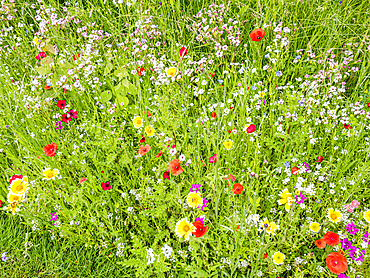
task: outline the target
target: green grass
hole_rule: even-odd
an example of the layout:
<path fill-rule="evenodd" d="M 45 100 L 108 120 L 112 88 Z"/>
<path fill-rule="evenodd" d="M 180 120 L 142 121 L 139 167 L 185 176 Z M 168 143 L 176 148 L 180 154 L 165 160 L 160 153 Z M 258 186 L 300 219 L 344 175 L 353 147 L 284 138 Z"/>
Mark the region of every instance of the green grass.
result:
<path fill-rule="evenodd" d="M 33 0 L 35 7 L 21 3 L 4 7 L 0 51 L 0 182 L 0 200 L 8 207 L 9 180 L 15 175 L 27 176 L 29 189 L 17 215 L 0 211 L 0 253 L 7 252 L 9 260 L 1 263 L 0 274 L 5 277 L 256 277 L 261 270 L 264 277 L 337 277 L 326 267 L 325 258 L 334 248 L 318 249 L 313 243 L 329 230 L 354 238 L 358 248 L 369 225 L 361 215 L 369 209 L 369 119 L 365 115 L 370 112 L 369 73 L 369 5 L 364 1 L 217 1 L 228 9 L 217 14 L 221 21 L 209 23 L 210 29 L 234 22 L 230 38 L 224 33 L 200 40 L 200 35 L 207 28 L 198 29 L 203 19 L 192 16 L 211 6 L 212 1 L 140 1 L 131 5 L 114 5 L 112 0 L 89 0 L 67 5 L 67 1 L 43 1 L 43 5 L 54 8 L 58 18 L 68 16 L 66 26 L 48 28 L 43 35 L 37 34 L 40 4 Z M 205 236 L 184 241 L 176 236 L 175 226 L 183 217 L 194 223 L 196 217 L 202 217 L 209 228 Z M 202 194 L 209 202 L 204 210 L 189 208 L 186 199 L 192 184 L 202 184 Z M 306 194 L 305 208 L 294 204 L 288 213 L 278 202 L 285 187 L 292 195 Z M 77 115 L 59 131 L 54 128 L 64 113 L 56 104 L 63 99 Z M 172 161 L 182 154 L 187 158 L 181 164 L 185 172 L 168 180 L 162 177 Z M 368 277 L 369 260 L 367 256 L 362 266 L 351 264 L 346 274 L 351 277 Z M 133 124 L 134 116 L 141 116 L 145 126 L 152 125 L 156 134 L 150 138 L 144 128 L 136 129 Z M 329 222 L 327 214 L 329 208 L 340 209 L 345 219 L 338 223 Z M 263 230 L 259 223 L 266 218 L 280 227 L 274 236 Z M 284 46 L 273 30 L 278 22 L 291 30 L 282 34 L 290 41 Z M 263 28 L 267 35 L 259 42 L 252 42 L 248 34 L 256 28 Z M 167 78 L 165 68 L 177 67 L 183 77 L 177 81 Z M 302 162 L 310 164 L 312 172 L 287 175 Z M 44 154 L 44 147 L 52 142 L 58 145 L 57 155 L 49 157 Z M 60 174 L 53 180 L 43 180 L 45 168 L 58 169 Z M 356 198 L 361 205 L 348 215 L 343 206 Z M 273 264 L 272 255 L 279 251 L 285 255 L 284 265 Z M 352 220 L 360 230 L 356 236 L 350 235 L 345 228 Z M 165 257 L 162 249 L 167 244 L 173 249 L 174 261 Z M 152 149 L 142 157 L 138 156 L 139 145 L 149 144 Z M 308 229 L 311 222 L 320 222 L 321 230 L 317 235 Z M 233 193 L 232 184 L 242 183 L 244 191 L 239 195 Z M 362 103 L 365 114 L 357 114 L 352 110 L 356 102 Z M 257 127 L 253 134 L 244 133 L 245 125 L 253 123 Z M 68 76 L 66 93 L 61 89 L 60 76 Z M 253 226 L 246 217 L 258 214 L 260 221 Z M 37 35 L 48 48 L 38 47 L 33 42 Z M 227 49 L 217 58 L 216 42 Z M 179 51 L 185 45 L 188 54 L 180 62 Z M 155 262 L 151 263 L 147 254 L 149 247 L 155 253 Z M 51 221 L 52 212 L 57 212 L 60 227 Z M 352 129 L 345 129 L 341 117 L 347 117 Z M 316 90 L 303 82 L 319 80 Z M 233 140 L 233 149 L 227 150 L 224 145 L 225 140 Z M 48 55 L 39 62 L 35 57 L 43 50 Z M 110 181 L 112 189 L 102 190 L 101 183 Z M 230 186 L 225 178 L 231 174 L 236 178 Z M 326 58 L 333 58 L 338 66 L 331 67 Z M 146 74 L 138 75 L 141 60 Z M 211 164 L 208 159 L 217 153 L 217 162 Z M 168 151 L 176 144 L 177 153 L 173 155 Z M 323 72 L 328 75 L 322 81 L 317 77 Z M 74 86 L 78 78 L 83 87 Z M 307 187 L 313 183 L 314 195 Z M 50 15 L 41 14 L 42 18 L 50 20 Z M 60 54 L 51 50 L 55 44 Z M 232 42 L 235 38 L 241 42 L 237 45 Z M 343 63 L 351 54 L 353 59 Z M 143 135 L 146 143 L 139 143 Z M 323 155 L 323 163 L 316 162 Z M 52 88 L 45 88 L 50 81 Z M 304 189 L 296 189 L 301 183 Z"/>

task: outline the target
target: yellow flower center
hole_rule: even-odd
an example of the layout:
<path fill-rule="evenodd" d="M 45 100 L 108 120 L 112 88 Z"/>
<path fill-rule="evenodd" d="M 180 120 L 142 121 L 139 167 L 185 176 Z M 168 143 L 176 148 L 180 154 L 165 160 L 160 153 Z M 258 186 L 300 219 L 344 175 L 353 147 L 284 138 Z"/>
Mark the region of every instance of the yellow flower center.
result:
<path fill-rule="evenodd" d="M 336 213 L 331 213 L 330 215 L 331 219 L 336 220 L 337 220 L 338 217 Z"/>
<path fill-rule="evenodd" d="M 183 229 L 186 233 L 187 232 L 191 229 L 190 228 L 187 224 L 186 227 L 185 225 Z"/>

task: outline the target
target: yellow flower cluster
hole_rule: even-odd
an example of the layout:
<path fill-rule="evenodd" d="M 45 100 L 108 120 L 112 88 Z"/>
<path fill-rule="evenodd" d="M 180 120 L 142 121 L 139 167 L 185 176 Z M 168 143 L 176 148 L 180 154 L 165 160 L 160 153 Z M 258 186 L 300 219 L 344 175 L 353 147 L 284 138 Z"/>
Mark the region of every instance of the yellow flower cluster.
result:
<path fill-rule="evenodd" d="M 29 187 L 28 186 L 28 180 L 27 176 L 23 177 L 21 175 L 19 176 L 13 176 L 9 188 L 9 192 L 7 196 L 7 199 L 9 203 L 8 205 L 4 207 L 4 210 L 9 211 L 11 211 L 13 215 L 20 210 L 21 202 L 25 201 L 25 197 Z"/>

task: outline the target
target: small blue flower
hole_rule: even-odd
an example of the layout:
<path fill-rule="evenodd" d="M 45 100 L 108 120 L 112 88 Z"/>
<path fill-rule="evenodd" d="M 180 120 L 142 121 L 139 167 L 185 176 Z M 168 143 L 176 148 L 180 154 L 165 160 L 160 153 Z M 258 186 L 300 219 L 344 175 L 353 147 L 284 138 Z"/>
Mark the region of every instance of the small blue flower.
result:
<path fill-rule="evenodd" d="M 5 255 L 7 255 L 7 252 L 3 252 L 5 253 L 2 253 L 1 257 L 3 262 L 6 262 L 9 258 Z"/>
<path fill-rule="evenodd" d="M 298 59 L 302 58 L 301 57 L 301 55 L 299 55 L 295 58 Z"/>
<path fill-rule="evenodd" d="M 287 160 L 284 164 L 285 167 L 290 167 L 290 162 L 288 161 Z"/>
<path fill-rule="evenodd" d="M 276 73 L 275 71 L 275 76 L 282 76 L 282 71 L 277 71 Z"/>
<path fill-rule="evenodd" d="M 220 80 L 217 81 L 222 84 L 224 81 L 220 79 Z"/>
<path fill-rule="evenodd" d="M 256 90 L 258 88 L 256 86 L 252 86 L 252 90 Z"/>
<path fill-rule="evenodd" d="M 270 53 L 269 53 L 264 56 L 266 59 L 270 57 Z"/>

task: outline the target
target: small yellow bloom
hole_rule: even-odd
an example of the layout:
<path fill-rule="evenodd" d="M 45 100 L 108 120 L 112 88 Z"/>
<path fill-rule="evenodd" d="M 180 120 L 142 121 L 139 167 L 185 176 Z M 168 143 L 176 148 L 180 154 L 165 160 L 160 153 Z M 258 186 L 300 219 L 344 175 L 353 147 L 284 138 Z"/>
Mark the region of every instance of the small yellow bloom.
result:
<path fill-rule="evenodd" d="M 231 140 L 227 140 L 223 143 L 224 145 L 224 147 L 228 150 L 232 149 L 233 147 L 233 141 Z"/>
<path fill-rule="evenodd" d="M 43 173 L 46 176 L 42 179 L 45 180 L 55 180 L 55 176 L 56 178 L 59 173 L 59 171 L 60 170 L 56 169 L 51 170 L 50 168 L 46 168 L 48 169 L 45 169 Z"/>
<path fill-rule="evenodd" d="M 330 221 L 334 223 L 335 223 L 339 222 L 342 218 L 342 216 L 341 212 L 330 208 L 328 212 L 328 216 Z"/>
<path fill-rule="evenodd" d="M 320 231 L 321 227 L 319 223 L 313 222 L 312 222 L 309 227 L 311 231 L 312 231 L 316 233 Z"/>
<path fill-rule="evenodd" d="M 267 233 L 275 235 L 275 231 L 279 229 L 280 229 L 278 225 L 275 224 L 277 223 L 271 222 L 270 223 L 266 217 L 260 224 L 261 227 L 265 229 Z"/>
<path fill-rule="evenodd" d="M 363 213 L 363 215 L 365 220 L 369 223 L 370 223 L 370 210 L 366 211 Z"/>
<path fill-rule="evenodd" d="M 265 92 L 261 92 L 259 95 L 261 96 L 259 97 L 264 97 L 266 95 Z"/>
<path fill-rule="evenodd" d="M 169 68 L 167 68 L 166 71 L 168 77 L 172 77 L 176 76 L 177 72 L 177 68 L 173 67 Z"/>
<path fill-rule="evenodd" d="M 189 206 L 193 208 L 198 208 L 196 207 L 202 206 L 203 202 L 203 200 L 199 192 L 190 192 L 187 197 L 187 201 Z"/>
<path fill-rule="evenodd" d="M 26 176 L 21 179 L 17 179 L 13 180 L 11 184 L 10 185 L 9 190 L 15 195 L 23 195 L 27 192 L 28 186 L 28 179 Z"/>
<path fill-rule="evenodd" d="M 146 127 L 145 130 L 148 137 L 150 137 L 154 136 L 155 132 L 155 129 L 151 126 L 150 125 Z"/>
<path fill-rule="evenodd" d="M 22 195 L 18 195 L 12 194 L 14 193 L 10 191 L 7 196 L 8 202 L 11 203 L 19 203 L 24 201 L 24 197 Z"/>
<path fill-rule="evenodd" d="M 285 255 L 283 253 L 279 252 L 275 252 L 273 256 L 273 260 L 274 264 L 278 265 L 282 265 L 283 264 L 285 259 Z"/>
<path fill-rule="evenodd" d="M 348 133 L 351 135 L 354 135 L 356 133 L 354 129 L 349 129 Z"/>
<path fill-rule="evenodd" d="M 289 192 L 287 188 L 280 193 L 281 200 L 278 200 L 278 204 L 281 205 L 285 205 L 286 212 L 287 211 L 289 211 L 291 207 L 294 202 L 293 198 L 291 197 L 292 195 L 293 194 Z"/>
<path fill-rule="evenodd" d="M 20 209 L 19 208 L 20 206 L 18 202 L 14 202 L 12 203 L 11 203 L 7 206 L 4 207 L 4 210 L 9 211 L 11 211 L 14 216 L 16 211 L 17 213 Z"/>
<path fill-rule="evenodd" d="M 180 220 L 179 220 L 176 225 L 175 230 L 176 235 L 180 238 L 184 236 L 185 240 L 189 240 L 189 238 L 196 229 L 196 227 L 190 222 L 185 218 L 184 218 Z"/>
<path fill-rule="evenodd" d="M 39 45 L 41 42 L 41 38 L 39 37 L 35 37 L 33 41 L 35 45 Z"/>
<path fill-rule="evenodd" d="M 133 125 L 134 123 L 135 128 L 140 128 L 143 124 L 143 122 L 140 116 L 135 116 L 133 120 Z"/>

